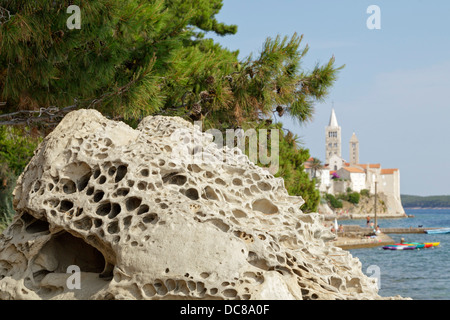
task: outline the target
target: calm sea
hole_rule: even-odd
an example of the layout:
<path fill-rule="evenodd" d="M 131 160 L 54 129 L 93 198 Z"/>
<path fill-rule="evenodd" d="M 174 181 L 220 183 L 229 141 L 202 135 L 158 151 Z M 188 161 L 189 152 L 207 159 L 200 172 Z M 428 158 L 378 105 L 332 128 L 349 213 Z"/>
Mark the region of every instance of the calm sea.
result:
<path fill-rule="evenodd" d="M 349 250 L 352 255 L 361 260 L 363 273 L 373 277 L 379 274 L 379 294 L 386 297 L 399 295 L 422 300 L 450 300 L 450 234 L 391 234 L 390 236 L 398 243 L 402 237 L 408 242 L 440 242 L 440 246 L 435 248 L 400 251 L 383 250 L 382 247 Z M 408 215 L 414 215 L 414 218 L 391 219 L 377 219 L 381 228 L 396 227 L 450 227 L 450 209 L 404 209 Z M 365 220 L 342 220 L 338 223 L 347 224 L 357 224 L 365 227 Z"/>

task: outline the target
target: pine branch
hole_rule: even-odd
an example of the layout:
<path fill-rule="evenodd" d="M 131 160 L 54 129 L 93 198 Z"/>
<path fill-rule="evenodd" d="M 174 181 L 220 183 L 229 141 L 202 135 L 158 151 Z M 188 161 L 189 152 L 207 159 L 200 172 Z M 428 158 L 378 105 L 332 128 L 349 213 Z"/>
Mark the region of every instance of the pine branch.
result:
<path fill-rule="evenodd" d="M 40 110 L 23 110 L 11 113 L 0 115 L 0 119 L 4 119 L 6 120 L 0 121 L 0 125 L 21 125 L 25 124 L 29 125 L 33 123 L 39 123 L 47 121 L 51 124 L 58 125 L 54 121 L 58 119 L 63 118 L 68 112 L 75 110 L 78 106 L 76 104 L 60 109 L 53 106 L 46 108 L 40 108 Z"/>

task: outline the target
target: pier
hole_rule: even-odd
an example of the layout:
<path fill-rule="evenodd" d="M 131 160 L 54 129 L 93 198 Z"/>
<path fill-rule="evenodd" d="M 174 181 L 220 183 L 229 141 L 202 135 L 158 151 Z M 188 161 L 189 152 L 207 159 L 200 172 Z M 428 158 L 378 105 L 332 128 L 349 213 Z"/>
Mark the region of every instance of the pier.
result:
<path fill-rule="evenodd" d="M 337 233 L 337 239 L 331 242 L 336 246 L 346 250 L 350 249 L 365 248 L 375 247 L 388 245 L 396 243 L 388 234 L 410 234 L 414 233 L 416 234 L 425 233 L 425 230 L 436 229 L 434 228 L 422 228 L 418 227 L 400 228 L 380 228 L 381 233 L 374 237 L 373 229 L 368 227 L 363 227 L 356 225 L 343 225 L 343 231 Z"/>

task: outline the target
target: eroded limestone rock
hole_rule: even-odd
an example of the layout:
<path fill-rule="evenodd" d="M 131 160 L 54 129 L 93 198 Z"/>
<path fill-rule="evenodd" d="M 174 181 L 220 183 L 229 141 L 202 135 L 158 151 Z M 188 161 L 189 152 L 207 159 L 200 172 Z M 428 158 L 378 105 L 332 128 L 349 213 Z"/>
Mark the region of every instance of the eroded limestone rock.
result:
<path fill-rule="evenodd" d="M 362 274 L 360 261 L 341 249 L 325 244 L 334 237 L 322 224 L 318 214 L 303 214 L 299 208 L 304 200 L 288 195 L 282 179 L 274 177 L 265 170 L 253 164 L 239 149 L 217 148 L 211 141 L 211 137 L 180 118 L 146 117 L 135 131 L 123 123 L 108 120 L 95 110 L 80 110 L 69 113 L 52 133 L 46 137 L 18 181 L 15 191 L 14 205 L 17 213 L 13 222 L 2 235 L 0 241 L 0 298 L 5 299 L 328 299 L 379 299 L 375 280 Z M 74 265 L 81 269 L 81 289 L 68 288 L 68 268 Z M 202 153 L 202 157 L 193 162 L 186 150 L 193 154 Z"/>

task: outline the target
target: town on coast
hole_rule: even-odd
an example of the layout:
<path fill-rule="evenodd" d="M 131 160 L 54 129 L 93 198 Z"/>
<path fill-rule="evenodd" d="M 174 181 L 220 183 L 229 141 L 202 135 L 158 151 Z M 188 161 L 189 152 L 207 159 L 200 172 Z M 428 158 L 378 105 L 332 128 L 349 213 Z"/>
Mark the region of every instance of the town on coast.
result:
<path fill-rule="evenodd" d="M 305 170 L 309 175 L 311 179 L 317 179 L 317 188 L 321 193 L 323 201 L 319 204 L 318 213 L 323 215 L 324 225 L 336 234 L 336 239 L 330 243 L 346 249 L 350 248 L 369 247 L 392 244 L 395 242 L 378 224 L 376 220 L 384 218 L 406 218 L 407 216 L 401 202 L 400 191 L 400 170 L 396 168 L 384 168 L 378 163 L 371 163 L 361 164 L 359 158 L 359 140 L 354 132 L 349 141 L 349 160 L 344 159 L 342 155 L 342 145 L 341 128 L 338 123 L 336 113 L 333 107 L 329 122 L 325 129 L 325 160 L 323 164 L 319 159 L 312 157 L 304 164 Z M 366 222 L 365 226 L 357 225 L 339 225 L 338 221 L 344 219 L 361 220 Z M 416 232 L 423 232 L 421 229 Z"/>

